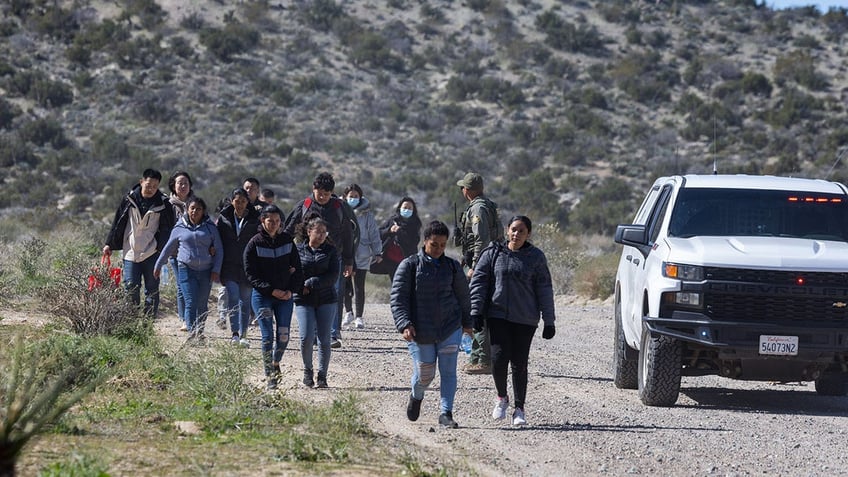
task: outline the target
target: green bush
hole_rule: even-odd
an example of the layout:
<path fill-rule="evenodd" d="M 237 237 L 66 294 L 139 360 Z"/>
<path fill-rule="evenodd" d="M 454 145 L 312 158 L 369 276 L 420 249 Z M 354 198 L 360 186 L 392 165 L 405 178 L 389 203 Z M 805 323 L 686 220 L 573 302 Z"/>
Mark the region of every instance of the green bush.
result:
<path fill-rule="evenodd" d="M 299 13 L 308 25 L 318 30 L 326 32 L 330 30 L 335 22 L 345 16 L 344 8 L 333 0 L 314 0 L 312 1 L 303 3 Z"/>
<path fill-rule="evenodd" d="M 124 16 L 131 15 L 138 17 L 142 26 L 146 29 L 150 30 L 163 23 L 168 13 L 154 0 L 124 0 Z"/>
<path fill-rule="evenodd" d="M 2 98 L 0 98 L 0 129 L 10 129 L 14 119 L 21 114 L 21 110 L 17 106 Z"/>
<path fill-rule="evenodd" d="M 610 72 L 618 87 L 624 91 L 635 100 L 647 104 L 653 104 L 665 102 L 670 100 L 670 88 L 679 84 L 680 78 L 675 68 L 662 62 L 662 58 L 659 53 L 652 51 L 641 53 L 633 53 L 621 60 Z"/>
<path fill-rule="evenodd" d="M 815 59 L 805 51 L 799 50 L 780 56 L 776 59 L 773 71 L 776 83 L 781 86 L 791 81 L 814 91 L 818 91 L 824 89 L 828 86 L 828 82 L 824 76 L 816 71 L 815 64 Z"/>
<path fill-rule="evenodd" d="M 583 24 L 575 26 L 561 17 L 553 10 L 549 10 L 535 17 L 535 25 L 546 35 L 545 42 L 552 47 L 559 50 L 576 53 L 602 54 L 606 52 L 605 44 L 606 40 L 598 31 L 596 27 L 592 25 Z"/>
<path fill-rule="evenodd" d="M 366 152 L 368 148 L 368 142 L 355 136 L 346 136 L 335 142 L 332 149 L 335 154 L 361 154 Z"/>
<path fill-rule="evenodd" d="M 113 57 L 118 64 L 123 68 L 150 68 L 155 65 L 158 59 L 162 56 L 163 50 L 161 46 L 162 38 L 160 34 L 152 38 L 143 37 L 141 36 L 118 43 L 113 47 Z"/>
<path fill-rule="evenodd" d="M 17 164 L 33 164 L 38 160 L 31 148 L 26 141 L 22 139 L 18 133 L 7 133 L 0 135 L 0 167 L 10 167 Z M 0 206 L 4 207 L 8 207 L 13 204 L 17 205 L 21 202 L 16 201 L 21 198 L 9 197 L 4 197 L 4 194 L 0 194 Z"/>
<path fill-rule="evenodd" d="M 823 106 L 821 101 L 812 96 L 793 88 L 784 89 L 779 103 L 775 108 L 770 110 L 765 113 L 765 120 L 773 126 L 787 128 L 803 120 L 812 118 L 817 111 L 821 110 Z"/>
<path fill-rule="evenodd" d="M 205 26 L 205 21 L 202 15 L 196 12 L 192 12 L 187 15 L 181 18 L 179 23 L 181 27 L 191 31 L 201 31 Z"/>
<path fill-rule="evenodd" d="M 184 59 L 187 59 L 191 57 L 195 54 L 195 51 L 189 40 L 184 37 L 180 36 L 174 36 L 170 38 L 170 44 L 169 49 L 177 56 Z"/>
<path fill-rule="evenodd" d="M 144 91 L 135 95 L 133 103 L 133 111 L 139 118 L 156 123 L 165 123 L 170 121 L 177 116 L 177 112 L 175 108 L 175 90 L 169 90 L 151 91 Z"/>
<path fill-rule="evenodd" d="M 635 208 L 635 203 L 631 187 L 622 179 L 615 177 L 609 177 L 596 186 L 588 189 L 580 201 L 575 207 L 571 215 L 571 224 L 584 233 L 610 235 L 617 224 L 626 222 Z"/>
<path fill-rule="evenodd" d="M 66 136 L 60 122 L 51 118 L 42 118 L 24 123 L 20 130 L 21 138 L 40 147 L 48 144 L 55 149 L 60 149 L 68 146 L 70 142 Z"/>
<path fill-rule="evenodd" d="M 200 42 L 218 59 L 225 62 L 231 62 L 232 56 L 244 53 L 249 51 L 258 45 L 261 39 L 261 34 L 256 29 L 238 22 L 232 22 L 225 25 L 223 29 L 217 28 L 206 28 L 200 31 Z"/>
<path fill-rule="evenodd" d="M 45 4 L 31 10 L 32 15 L 27 18 L 28 22 L 36 32 L 61 40 L 66 41 L 70 40 L 76 33 L 79 28 L 79 24 L 73 11 L 64 9 L 56 3 L 52 4 Z"/>
<path fill-rule="evenodd" d="M 27 94 L 27 96 L 35 101 L 40 105 L 44 107 L 60 107 L 71 103 L 74 98 L 72 88 L 60 81 L 52 81 L 44 77 L 40 77 L 34 80 Z"/>
<path fill-rule="evenodd" d="M 285 132 L 283 123 L 272 114 L 268 113 L 264 113 L 256 116 L 251 127 L 251 130 L 255 138 L 264 138 L 268 137 L 272 138 L 281 139 L 285 138 Z"/>

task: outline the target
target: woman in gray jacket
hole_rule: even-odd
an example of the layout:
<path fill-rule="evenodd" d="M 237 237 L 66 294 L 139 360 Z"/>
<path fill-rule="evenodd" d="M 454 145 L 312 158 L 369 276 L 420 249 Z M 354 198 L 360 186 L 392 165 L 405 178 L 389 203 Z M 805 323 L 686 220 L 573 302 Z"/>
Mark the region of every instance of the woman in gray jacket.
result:
<path fill-rule="evenodd" d="M 552 339 L 555 333 L 555 314 L 551 276 L 544 253 L 528 241 L 532 228 L 531 220 L 525 216 L 515 216 L 507 223 L 506 244 L 494 242 L 483 251 L 474 271 L 470 284 L 472 309 L 471 313 L 475 329 L 482 329 L 484 321 L 490 333 L 493 376 L 498 397 L 491 416 L 497 420 L 504 419 L 508 408 L 507 381 L 508 367 L 511 363 L 514 399 L 513 425 L 526 425 L 524 409 L 527 386 L 529 350 L 540 318 L 544 321 L 543 339 Z"/>

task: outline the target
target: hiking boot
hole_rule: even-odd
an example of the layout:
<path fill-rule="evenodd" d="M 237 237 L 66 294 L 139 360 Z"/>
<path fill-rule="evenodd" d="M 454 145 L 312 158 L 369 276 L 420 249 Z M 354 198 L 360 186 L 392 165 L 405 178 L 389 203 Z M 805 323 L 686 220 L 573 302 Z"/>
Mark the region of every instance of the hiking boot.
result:
<path fill-rule="evenodd" d="M 464 366 L 463 371 L 467 374 L 472 375 L 476 375 L 491 374 L 491 367 L 487 365 L 479 363 L 470 363 Z"/>
<path fill-rule="evenodd" d="M 452 416 L 452 412 L 444 412 L 439 417 L 439 423 L 442 427 L 454 429 L 459 427 L 457 423 L 453 420 Z"/>
<path fill-rule="evenodd" d="M 410 421 L 415 421 L 419 418 L 420 414 L 420 410 L 423 399 L 419 400 L 410 395 L 407 407 L 407 416 Z"/>
<path fill-rule="evenodd" d="M 527 424 L 527 423 L 523 409 L 519 408 L 515 408 L 513 415 L 513 425 L 518 426 L 522 426 Z"/>
<path fill-rule="evenodd" d="M 305 386 L 312 388 L 315 384 L 313 377 L 313 371 L 311 370 L 304 370 L 304 376 L 302 382 Z"/>
<path fill-rule="evenodd" d="M 354 325 L 356 329 L 363 329 L 364 327 L 364 323 L 362 317 L 356 317 L 354 321 Z"/>
<path fill-rule="evenodd" d="M 345 327 L 349 325 L 354 321 L 354 317 L 353 312 L 347 311 L 344 316 L 341 324 Z"/>
<path fill-rule="evenodd" d="M 326 376 L 319 373 L 317 379 L 315 386 L 316 389 L 319 389 L 328 388 L 328 384 L 327 381 Z"/>
<path fill-rule="evenodd" d="M 342 344 L 340 340 L 336 338 L 333 338 L 331 341 L 330 347 L 334 349 L 337 349 L 342 347 Z"/>
<path fill-rule="evenodd" d="M 267 378 L 267 389 L 270 390 L 276 390 L 278 386 L 278 380 L 276 375 L 273 375 Z"/>
<path fill-rule="evenodd" d="M 492 418 L 496 420 L 501 420 L 505 418 L 507 409 L 509 405 L 509 401 L 508 397 L 498 397 L 494 408 L 492 412 Z"/>

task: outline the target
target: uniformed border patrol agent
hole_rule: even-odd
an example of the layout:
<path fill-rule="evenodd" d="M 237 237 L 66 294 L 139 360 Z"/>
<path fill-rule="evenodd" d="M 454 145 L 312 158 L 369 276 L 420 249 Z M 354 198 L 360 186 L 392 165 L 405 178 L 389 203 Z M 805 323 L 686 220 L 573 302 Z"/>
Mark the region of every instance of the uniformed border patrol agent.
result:
<path fill-rule="evenodd" d="M 503 228 L 497 212 L 497 205 L 483 194 L 483 177 L 476 173 L 470 172 L 457 182 L 457 186 L 461 187 L 463 197 L 470 203 L 461 216 L 460 222 L 454 235 L 455 245 L 462 247 L 462 264 L 468 268 L 467 276 L 470 281 L 474 267 L 479 259 L 481 253 L 493 240 L 500 240 L 503 236 Z M 464 368 L 464 372 L 468 374 L 491 374 L 491 358 L 488 331 L 484 326 L 482 331 L 475 333 L 469 362 Z"/>

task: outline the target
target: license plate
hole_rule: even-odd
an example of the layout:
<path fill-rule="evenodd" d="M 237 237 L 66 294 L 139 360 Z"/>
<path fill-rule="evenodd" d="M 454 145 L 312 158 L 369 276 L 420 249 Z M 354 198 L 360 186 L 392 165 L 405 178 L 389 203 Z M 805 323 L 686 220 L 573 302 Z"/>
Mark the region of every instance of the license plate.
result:
<path fill-rule="evenodd" d="M 798 336 L 793 336 L 760 335 L 759 340 L 759 355 L 796 356 L 798 353 Z"/>

